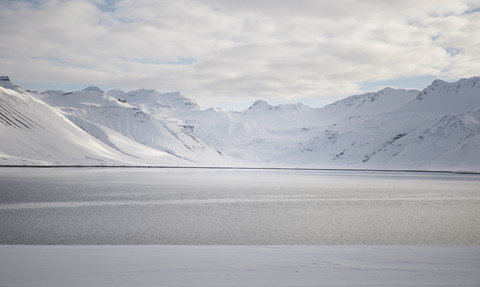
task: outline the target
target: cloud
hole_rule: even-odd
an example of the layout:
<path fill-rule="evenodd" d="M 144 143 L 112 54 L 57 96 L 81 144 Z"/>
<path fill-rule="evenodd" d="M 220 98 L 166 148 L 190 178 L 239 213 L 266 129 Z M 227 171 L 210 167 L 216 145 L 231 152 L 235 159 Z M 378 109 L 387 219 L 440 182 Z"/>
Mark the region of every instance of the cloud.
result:
<path fill-rule="evenodd" d="M 335 99 L 360 92 L 370 83 L 430 77 L 453 79 L 480 74 L 480 41 L 476 35 L 480 28 L 480 5 L 475 1 L 413 1 L 353 0 L 331 1 L 241 0 L 223 1 L 217 0 L 111 1 L 93 0 L 67 1 L 63 0 L 13 1 L 0 1 L 0 69 L 20 84 L 27 83 L 33 86 L 47 83 L 92 84 L 125 89 L 154 88 L 161 90 L 180 90 L 200 103 L 203 107 L 229 102 L 248 103 L 260 98 L 273 101 L 305 101 L 322 105 Z"/>

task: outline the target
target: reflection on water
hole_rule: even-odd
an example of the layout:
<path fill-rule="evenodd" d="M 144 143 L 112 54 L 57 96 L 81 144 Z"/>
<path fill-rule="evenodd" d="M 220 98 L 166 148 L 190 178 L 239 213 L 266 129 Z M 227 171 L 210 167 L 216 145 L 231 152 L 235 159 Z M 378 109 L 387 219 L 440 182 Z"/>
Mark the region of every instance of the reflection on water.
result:
<path fill-rule="evenodd" d="M 117 168 L 0 168 L 0 244 L 480 244 L 480 175 L 437 173 L 272 170 L 165 169 Z"/>

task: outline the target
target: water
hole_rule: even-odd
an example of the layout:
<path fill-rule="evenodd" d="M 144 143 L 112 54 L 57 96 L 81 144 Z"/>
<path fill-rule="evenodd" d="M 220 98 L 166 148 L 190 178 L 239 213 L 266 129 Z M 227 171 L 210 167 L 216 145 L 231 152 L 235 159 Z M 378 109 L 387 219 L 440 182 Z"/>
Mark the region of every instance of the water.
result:
<path fill-rule="evenodd" d="M 0 244 L 246 244 L 250 245 L 273 244 L 480 244 L 480 176 L 439 173 L 271 170 L 160 169 L 125 168 L 0 168 Z"/>

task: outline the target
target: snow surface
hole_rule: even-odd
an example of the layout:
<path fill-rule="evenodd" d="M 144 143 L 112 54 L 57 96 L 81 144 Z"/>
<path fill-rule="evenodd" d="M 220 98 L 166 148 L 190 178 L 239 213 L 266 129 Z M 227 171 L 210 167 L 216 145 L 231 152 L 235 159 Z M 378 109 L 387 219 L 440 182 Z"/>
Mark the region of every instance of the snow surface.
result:
<path fill-rule="evenodd" d="M 322 108 L 311 108 L 300 103 L 273 106 L 262 100 L 256 101 L 248 110 L 237 112 L 227 111 L 217 108 L 200 109 L 195 102 L 178 92 L 166 93 L 143 89 L 127 92 L 116 90 L 106 92 L 92 86 L 80 91 L 68 92 L 51 90 L 43 93 L 25 91 L 6 80 L 0 81 L 0 98 L 2 105 L 0 132 L 5 139 L 0 144 L 0 165 L 46 164 L 51 165 L 128 165 L 233 166 L 380 169 L 446 170 L 480 172 L 480 77 L 475 77 L 451 83 L 437 80 L 421 91 L 386 88 L 374 93 L 352 96 Z M 13 124 L 19 116 L 41 124 L 45 132 L 35 125 L 20 129 Z"/>
<path fill-rule="evenodd" d="M 480 246 L 474 246 L 12 246 L 0 245 L 0 286 L 8 287 L 21 286 L 116 286 L 266 286 L 441 286 L 478 286 L 480 281 Z"/>
<path fill-rule="evenodd" d="M 172 155 L 155 149 L 149 149 L 110 131 L 99 128 L 95 137 L 85 131 L 82 125 L 76 125 L 63 114 L 27 93 L 21 93 L 0 87 L 1 118 L 0 118 L 2 139 L 0 153 L 0 164 L 37 165 L 121 165 L 128 164 L 132 165 L 146 163 L 151 159 L 172 164 L 179 162 Z M 127 146 L 132 155 L 130 156 L 119 150 L 116 146 L 106 144 L 102 140 L 114 140 L 118 146 Z M 142 159 L 141 155 L 149 156 Z"/>
<path fill-rule="evenodd" d="M 237 157 L 255 161 L 260 165 L 298 167 L 397 169 L 480 171 L 479 117 L 480 105 L 480 78 L 470 78 L 451 83 L 437 81 L 422 91 L 385 88 L 378 92 L 350 97 L 319 109 L 310 108 L 300 104 L 272 106 L 264 101 L 257 101 L 245 112 L 227 112 L 219 110 L 194 111 L 180 116 L 190 125 L 195 126 L 194 134 L 209 144 L 227 154 Z"/>

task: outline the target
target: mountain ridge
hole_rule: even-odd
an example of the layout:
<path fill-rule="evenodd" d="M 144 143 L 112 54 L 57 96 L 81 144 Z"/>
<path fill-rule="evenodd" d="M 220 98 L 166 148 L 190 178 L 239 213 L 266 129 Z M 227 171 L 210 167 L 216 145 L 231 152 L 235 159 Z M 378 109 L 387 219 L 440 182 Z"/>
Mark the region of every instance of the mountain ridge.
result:
<path fill-rule="evenodd" d="M 142 89 L 126 92 L 116 89 L 105 92 L 94 85 L 75 92 L 58 91 L 32 92 L 13 85 L 7 76 L 0 81 L 2 106 L 0 117 L 0 132 L 11 135 L 15 140 L 3 141 L 0 145 L 0 165 L 33 164 L 60 165 L 76 163 L 80 165 L 88 164 L 186 166 L 237 166 L 260 167 L 329 168 L 480 171 L 480 77 L 461 79 L 452 83 L 436 80 L 422 90 L 412 90 L 385 88 L 375 92 L 351 96 L 320 108 L 313 108 L 300 103 L 273 106 L 262 100 L 255 101 L 248 110 L 237 112 L 213 108 L 201 110 L 194 100 L 183 96 L 180 92 L 162 93 L 155 90 Z M 66 138 L 59 146 L 27 128 L 13 133 L 14 125 L 42 123 L 52 129 L 64 129 L 60 122 L 41 122 L 42 115 L 31 109 L 17 107 L 13 99 L 16 95 L 26 107 L 30 101 L 48 106 L 49 112 L 69 122 L 68 132 L 58 131 L 58 137 L 81 138 L 103 152 L 98 152 L 80 144 L 73 144 Z M 27 139 L 40 142 L 43 148 L 55 147 L 59 152 L 56 157 L 53 150 L 46 159 L 42 152 L 29 144 Z M 24 117 L 32 120 L 20 123 L 16 120 Z M 82 156 L 78 158 L 69 156 L 68 151 Z M 9 112 L 13 107 L 17 114 Z"/>

